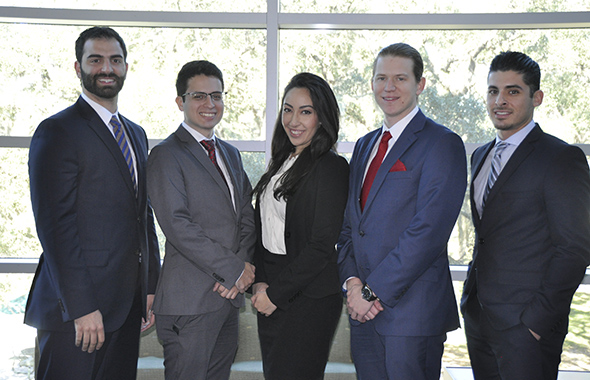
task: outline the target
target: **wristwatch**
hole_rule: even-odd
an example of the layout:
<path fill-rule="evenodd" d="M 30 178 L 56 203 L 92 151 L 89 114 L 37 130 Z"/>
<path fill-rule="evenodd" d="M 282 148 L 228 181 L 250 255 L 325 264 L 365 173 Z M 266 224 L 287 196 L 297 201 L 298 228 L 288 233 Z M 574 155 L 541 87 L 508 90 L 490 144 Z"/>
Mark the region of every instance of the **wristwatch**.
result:
<path fill-rule="evenodd" d="M 375 300 L 378 298 L 368 285 L 368 284 L 365 283 L 361 290 L 362 296 L 363 299 L 370 302 Z"/>

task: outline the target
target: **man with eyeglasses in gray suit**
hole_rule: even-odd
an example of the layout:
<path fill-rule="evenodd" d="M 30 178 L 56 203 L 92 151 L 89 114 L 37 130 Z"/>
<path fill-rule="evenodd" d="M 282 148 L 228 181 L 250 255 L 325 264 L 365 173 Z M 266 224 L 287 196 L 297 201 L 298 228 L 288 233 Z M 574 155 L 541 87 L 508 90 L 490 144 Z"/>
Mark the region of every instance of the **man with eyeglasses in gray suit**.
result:
<path fill-rule="evenodd" d="M 251 263 L 255 238 L 253 211 L 251 200 L 251 185 L 243 167 L 239 150 L 215 136 L 214 130 L 224 114 L 224 85 L 222 73 L 215 65 L 207 61 L 193 61 L 184 65 L 178 75 L 176 104 L 184 114 L 184 120 L 177 130 L 151 151 L 148 161 L 148 190 L 157 219 L 166 237 L 164 262 L 154 303 L 157 332 L 164 348 L 165 379 L 228 379 L 237 348 L 239 308 L 244 305 L 244 293 L 254 280 L 254 267 Z"/>

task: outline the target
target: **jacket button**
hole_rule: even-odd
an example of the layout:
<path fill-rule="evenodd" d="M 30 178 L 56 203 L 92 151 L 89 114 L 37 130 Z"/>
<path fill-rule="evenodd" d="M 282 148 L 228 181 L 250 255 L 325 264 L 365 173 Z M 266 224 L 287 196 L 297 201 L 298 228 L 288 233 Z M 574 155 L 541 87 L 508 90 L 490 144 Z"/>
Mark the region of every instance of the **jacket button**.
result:
<path fill-rule="evenodd" d="M 290 238 L 291 235 L 290 232 L 286 232 L 285 235 L 286 238 Z"/>
<path fill-rule="evenodd" d="M 360 229 L 359 234 L 361 237 L 365 236 L 365 233 L 362 229 L 361 231 Z"/>
<path fill-rule="evenodd" d="M 484 245 L 485 241 L 483 238 L 480 238 L 478 241 L 478 242 L 480 245 Z"/>

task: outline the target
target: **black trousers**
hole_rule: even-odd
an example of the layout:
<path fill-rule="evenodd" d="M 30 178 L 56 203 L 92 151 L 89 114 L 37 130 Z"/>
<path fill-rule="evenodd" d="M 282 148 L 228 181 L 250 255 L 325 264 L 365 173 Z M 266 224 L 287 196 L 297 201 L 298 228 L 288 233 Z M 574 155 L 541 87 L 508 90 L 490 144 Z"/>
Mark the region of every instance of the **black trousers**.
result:
<path fill-rule="evenodd" d="M 522 323 L 505 330 L 494 329 L 476 297 L 471 297 L 466 306 L 465 313 L 465 330 L 469 355 L 475 380 L 511 380 L 534 379 L 553 380 L 557 379 L 558 369 L 563 344 L 566 333 L 555 332 L 550 336 L 543 336 L 539 342 Z"/>
<path fill-rule="evenodd" d="M 342 297 L 340 293 L 317 299 L 299 296 L 288 310 L 277 309 L 271 316 L 267 317 L 258 313 L 258 331 L 262 354 L 264 375 L 266 380 L 310 380 L 323 379 L 325 367 L 327 363 L 333 338 L 342 310 Z"/>
<path fill-rule="evenodd" d="M 92 353 L 83 352 L 80 347 L 75 346 L 75 330 L 64 332 L 38 330 L 39 354 L 39 361 L 36 376 L 37 380 L 136 380 L 142 313 L 141 291 L 138 287 L 127 319 L 119 330 L 105 333 L 105 341 L 100 350 L 96 350 Z"/>

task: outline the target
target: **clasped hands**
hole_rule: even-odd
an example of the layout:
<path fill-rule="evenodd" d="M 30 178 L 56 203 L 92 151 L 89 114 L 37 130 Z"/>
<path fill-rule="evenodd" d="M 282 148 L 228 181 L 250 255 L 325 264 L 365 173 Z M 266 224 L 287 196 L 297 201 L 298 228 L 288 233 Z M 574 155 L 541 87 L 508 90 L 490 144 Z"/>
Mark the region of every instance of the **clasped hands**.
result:
<path fill-rule="evenodd" d="M 271 315 L 278 307 L 272 303 L 267 294 L 266 289 L 270 286 L 264 282 L 260 282 L 253 285 L 253 295 L 251 299 L 252 306 L 260 313 L 267 317 Z"/>
<path fill-rule="evenodd" d="M 361 290 L 363 285 L 359 278 L 353 277 L 346 282 L 347 290 L 347 309 L 351 319 L 364 323 L 375 318 L 380 312 L 384 310 L 379 299 L 372 301 L 367 301 L 363 299 Z"/>
<path fill-rule="evenodd" d="M 254 281 L 255 277 L 255 267 L 251 264 L 245 261 L 245 267 L 243 273 L 232 288 L 228 289 L 222 285 L 217 281 L 214 286 L 213 291 L 218 293 L 222 297 L 228 299 L 235 299 L 238 294 L 242 294 L 251 286 Z"/>

